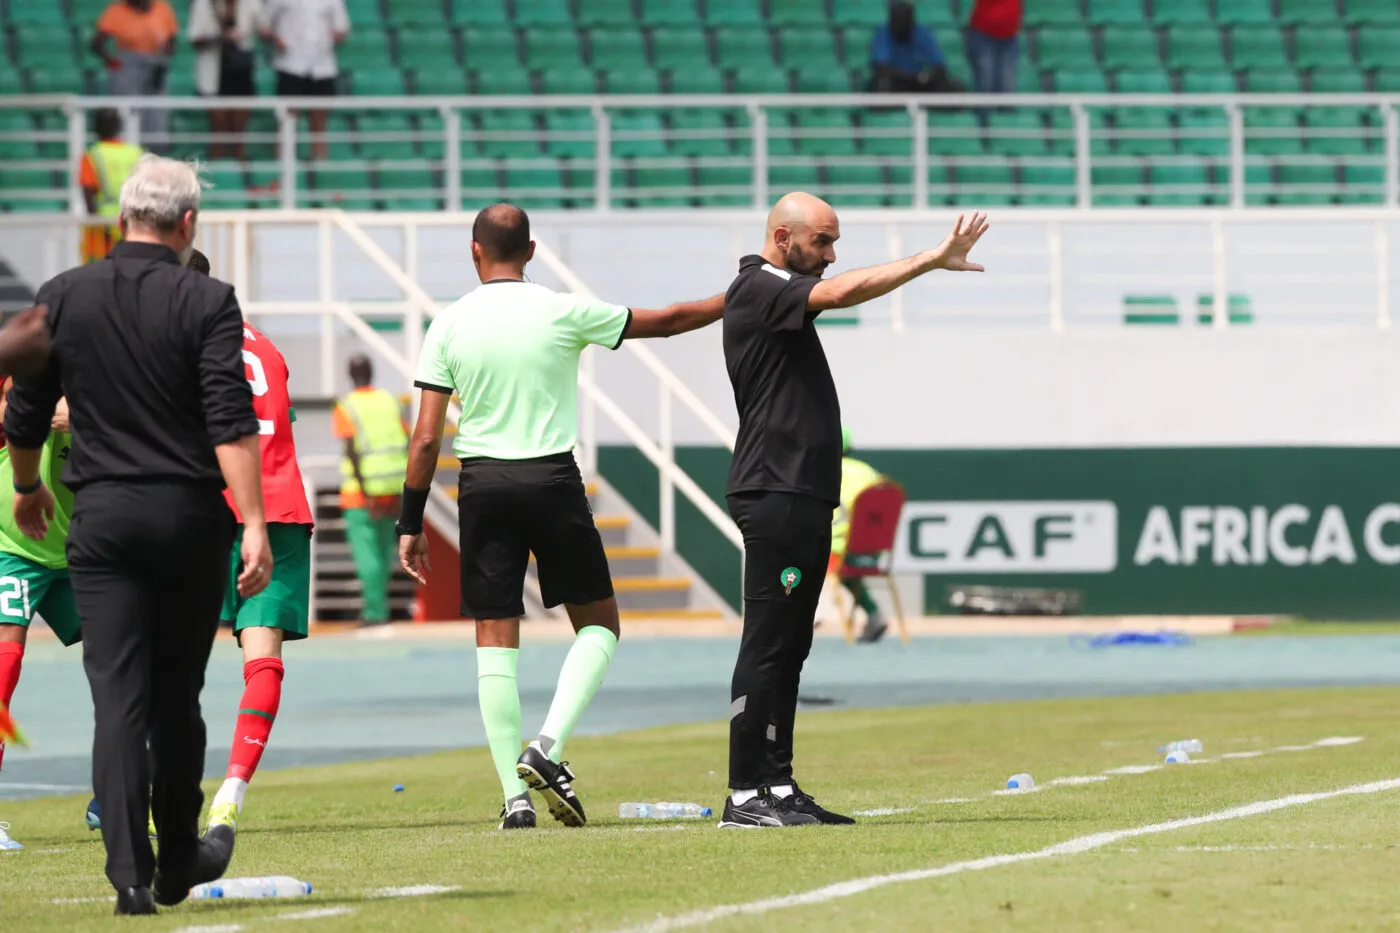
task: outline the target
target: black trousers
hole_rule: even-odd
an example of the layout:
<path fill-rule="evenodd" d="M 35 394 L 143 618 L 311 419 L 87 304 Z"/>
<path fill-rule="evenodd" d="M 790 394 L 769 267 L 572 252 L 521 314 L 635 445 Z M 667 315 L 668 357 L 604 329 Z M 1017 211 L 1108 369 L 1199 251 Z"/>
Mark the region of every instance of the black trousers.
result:
<path fill-rule="evenodd" d="M 728 499 L 729 511 L 743 534 L 745 549 L 743 632 L 731 688 L 730 762 L 729 782 L 732 789 L 752 789 L 791 782 L 796 708 L 801 671 L 812 645 L 815 615 L 830 553 L 833 506 L 815 498 L 785 493 L 732 494 Z"/>
<path fill-rule="evenodd" d="M 197 851 L 206 733 L 199 705 L 227 579 L 235 521 L 218 488 L 175 484 L 101 482 L 77 491 L 67 550 L 76 603 L 84 625 L 84 664 L 94 702 L 93 785 L 101 809 L 107 876 L 115 888 L 151 885 L 157 864 L 147 833 L 148 808 L 159 832 L 159 867 L 175 879 L 193 875 Z"/>

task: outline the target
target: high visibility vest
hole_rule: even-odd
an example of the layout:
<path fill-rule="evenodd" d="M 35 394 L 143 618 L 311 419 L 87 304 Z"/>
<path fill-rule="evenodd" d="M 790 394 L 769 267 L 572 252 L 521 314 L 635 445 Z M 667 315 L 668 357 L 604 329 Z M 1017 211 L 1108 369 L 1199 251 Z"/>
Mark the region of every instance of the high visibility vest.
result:
<path fill-rule="evenodd" d="M 368 496 L 397 495 L 402 489 L 406 472 L 408 439 L 402 423 L 402 410 L 399 400 L 390 392 L 380 389 L 355 391 L 341 399 L 339 403 L 355 427 L 354 447 L 360 462 L 360 471 L 365 483 L 363 491 L 355 478 L 354 469 L 348 456 L 341 458 L 342 493 L 362 492 Z"/>
<path fill-rule="evenodd" d="M 833 512 L 833 524 L 831 554 L 836 555 L 844 555 L 849 537 L 851 511 L 854 503 L 859 494 L 882 480 L 882 475 L 868 464 L 848 456 L 842 459 L 842 471 L 840 494 L 840 506 Z"/>
<path fill-rule="evenodd" d="M 88 150 L 99 184 L 96 196 L 97 213 L 101 216 L 115 218 L 120 215 L 119 198 L 122 185 L 134 169 L 144 152 L 141 146 L 117 140 L 113 141 L 99 141 Z"/>

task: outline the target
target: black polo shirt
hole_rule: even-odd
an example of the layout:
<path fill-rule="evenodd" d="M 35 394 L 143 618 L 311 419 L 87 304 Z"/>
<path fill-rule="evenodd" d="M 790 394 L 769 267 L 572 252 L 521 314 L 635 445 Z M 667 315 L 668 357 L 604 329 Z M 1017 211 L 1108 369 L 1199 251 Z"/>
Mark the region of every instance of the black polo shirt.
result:
<path fill-rule="evenodd" d="M 817 313 L 807 311 L 808 295 L 821 279 L 774 267 L 757 254 L 741 258 L 739 273 L 726 293 L 723 321 L 723 341 L 727 369 L 734 392 L 740 423 L 727 489 L 728 494 L 773 491 L 807 495 L 838 506 L 840 500 L 841 452 L 841 414 L 834 381 L 813 321 Z"/>
<path fill-rule="evenodd" d="M 47 305 L 52 348 L 48 367 L 36 377 L 16 380 L 3 423 L 11 445 L 31 450 L 44 444 L 57 400 L 65 394 L 69 400 L 74 443 L 62 480 L 74 490 L 96 481 L 169 481 L 224 486 L 214 447 L 260 432 L 243 358 L 243 322 L 231 285 L 181 267 L 176 252 L 163 245 L 125 241 L 116 245 L 105 260 L 64 272 L 41 287 L 36 302 Z"/>

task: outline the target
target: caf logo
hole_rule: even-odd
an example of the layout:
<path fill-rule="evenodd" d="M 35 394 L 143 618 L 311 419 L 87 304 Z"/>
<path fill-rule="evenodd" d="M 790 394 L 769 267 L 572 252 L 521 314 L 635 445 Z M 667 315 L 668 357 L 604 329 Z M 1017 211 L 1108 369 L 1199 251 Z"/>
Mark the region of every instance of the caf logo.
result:
<path fill-rule="evenodd" d="M 785 590 L 785 595 L 790 595 L 794 587 L 798 586 L 803 578 L 800 570 L 794 567 L 788 567 L 781 572 L 780 581 L 783 585 Z"/>

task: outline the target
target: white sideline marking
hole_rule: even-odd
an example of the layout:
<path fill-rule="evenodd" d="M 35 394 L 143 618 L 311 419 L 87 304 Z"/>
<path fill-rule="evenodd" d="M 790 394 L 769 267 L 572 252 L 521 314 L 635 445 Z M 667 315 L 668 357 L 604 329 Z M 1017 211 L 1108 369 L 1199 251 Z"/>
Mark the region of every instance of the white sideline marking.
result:
<path fill-rule="evenodd" d="M 876 808 L 852 812 L 854 816 L 873 817 L 891 816 L 905 813 L 914 812 L 915 808 Z"/>
<path fill-rule="evenodd" d="M 80 904 L 110 902 L 116 901 L 114 895 L 109 897 L 84 897 L 62 898 L 53 898 L 51 902 L 54 904 Z"/>
<path fill-rule="evenodd" d="M 0 792 L 13 790 L 32 791 L 46 791 L 66 793 L 72 793 L 89 790 L 87 786 L 79 785 L 38 783 L 15 783 L 7 781 L 0 785 Z"/>
<path fill-rule="evenodd" d="M 220 925 L 201 925 L 190 926 L 178 929 L 173 933 L 237 933 L 245 928 L 239 924 L 222 924 Z"/>
<path fill-rule="evenodd" d="M 651 922 L 622 929 L 615 933 L 667 933 L 672 930 L 702 926 L 718 920 L 741 915 L 761 915 L 771 911 L 822 903 L 852 896 L 892 884 L 923 880 L 994 868 L 1023 862 L 1086 853 L 1128 839 L 1254 816 L 1343 796 L 1373 794 L 1400 788 L 1400 777 L 1330 791 L 1292 795 L 1243 805 L 1200 816 L 1184 818 L 1126 829 L 1102 832 L 1074 838 L 1036 851 L 997 855 L 949 864 L 933 868 L 859 878 L 833 884 L 796 894 L 716 907 L 668 917 L 662 916 Z"/>
<path fill-rule="evenodd" d="M 1262 757 L 1266 752 L 1257 750 L 1225 753 L 1219 756 L 1222 759 L 1247 759 L 1251 758 Z"/>
<path fill-rule="evenodd" d="M 1365 737 L 1357 736 L 1347 736 L 1345 737 L 1329 737 L 1321 739 L 1313 743 L 1314 746 L 1321 747 L 1335 747 L 1356 744 L 1365 741 Z"/>
<path fill-rule="evenodd" d="M 446 886 L 427 884 L 420 885 L 382 888 L 370 893 L 370 898 L 388 898 L 419 897 L 451 892 L 459 890 L 458 886 Z"/>
<path fill-rule="evenodd" d="M 972 798 L 960 797 L 956 797 L 952 798 L 946 798 L 933 801 L 936 804 L 956 804 L 972 802 Z"/>
<path fill-rule="evenodd" d="M 655 826 L 642 826 L 632 827 L 632 832 L 668 832 L 681 831 L 690 827 L 682 824 L 673 824 L 675 825 Z"/>
<path fill-rule="evenodd" d="M 1154 765 L 1128 765 L 1103 771 L 1102 774 L 1107 775 L 1131 775 L 1147 773 L 1161 769 L 1164 765 L 1156 764 Z"/>
<path fill-rule="evenodd" d="M 1288 745 L 1278 746 L 1272 749 L 1273 752 L 1293 752 L 1308 751 L 1316 746 L 1311 745 Z"/>
<path fill-rule="evenodd" d="M 1200 765 L 1205 764 L 1214 763 L 1219 759 L 1213 758 L 1199 758 L 1201 759 L 1191 758 L 1185 763 L 1192 765 Z"/>
<path fill-rule="evenodd" d="M 1072 776 L 1056 778 L 1047 782 L 1047 786 L 1074 786 L 1105 782 L 1110 779 L 1105 775 L 1087 775 L 1085 776 Z"/>
<path fill-rule="evenodd" d="M 317 908 L 301 911 L 275 915 L 272 919 L 287 921 L 294 921 L 344 916 L 355 912 L 355 908 L 344 906 Z"/>
<path fill-rule="evenodd" d="M 1006 788 L 993 791 L 992 794 L 1001 796 L 1020 795 L 1028 794 L 1038 792 L 1043 789 L 1041 785 L 1034 785 L 1030 787 Z"/>

